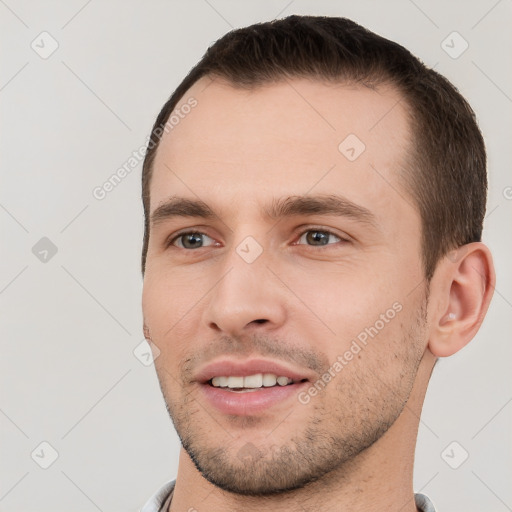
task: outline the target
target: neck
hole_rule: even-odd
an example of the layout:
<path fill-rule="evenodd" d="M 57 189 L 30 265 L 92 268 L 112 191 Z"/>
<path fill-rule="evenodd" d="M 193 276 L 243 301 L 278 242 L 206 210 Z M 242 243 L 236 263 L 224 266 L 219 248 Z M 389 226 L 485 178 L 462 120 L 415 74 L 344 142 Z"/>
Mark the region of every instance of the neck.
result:
<path fill-rule="evenodd" d="M 400 416 L 390 428 L 380 439 L 349 462 L 326 475 L 317 481 L 299 489 L 276 495 L 260 497 L 238 495 L 221 490 L 206 480 L 196 468 L 184 449 L 181 449 L 177 479 L 170 511 L 221 512 L 228 510 L 243 510 L 248 512 L 271 509 L 275 512 L 334 510 L 344 511 L 377 512 L 384 510 L 399 510 L 403 512 L 416 512 L 413 489 L 413 477 L 414 455 L 419 419 L 427 385 L 435 360 L 434 356 L 427 350 L 419 368 L 416 380 L 409 399 Z"/>

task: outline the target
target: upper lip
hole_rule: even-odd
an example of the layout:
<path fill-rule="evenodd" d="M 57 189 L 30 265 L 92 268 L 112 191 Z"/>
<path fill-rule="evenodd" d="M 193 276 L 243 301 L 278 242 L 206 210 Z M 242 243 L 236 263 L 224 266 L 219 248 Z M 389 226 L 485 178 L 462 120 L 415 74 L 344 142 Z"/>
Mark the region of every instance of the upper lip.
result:
<path fill-rule="evenodd" d="M 262 373 L 274 374 L 279 377 L 282 376 L 288 377 L 294 381 L 311 380 L 311 370 L 299 370 L 292 368 L 285 364 L 270 360 L 264 359 L 252 359 L 244 361 L 229 359 L 222 359 L 210 363 L 202 367 L 195 375 L 193 380 L 202 383 L 206 383 L 214 377 L 219 376 L 247 376 Z"/>

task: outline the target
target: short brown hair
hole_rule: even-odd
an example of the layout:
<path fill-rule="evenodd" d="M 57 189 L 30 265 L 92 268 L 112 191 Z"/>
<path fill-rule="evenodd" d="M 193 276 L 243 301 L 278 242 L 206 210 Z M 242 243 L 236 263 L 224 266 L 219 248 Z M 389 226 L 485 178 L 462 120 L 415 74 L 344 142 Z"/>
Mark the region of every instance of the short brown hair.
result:
<path fill-rule="evenodd" d="M 392 85 L 402 94 L 408 109 L 414 146 L 408 157 L 409 170 L 404 174 L 405 188 L 416 203 L 422 221 L 422 256 L 426 279 L 430 280 L 440 258 L 452 249 L 481 239 L 487 192 L 486 159 L 485 145 L 472 109 L 454 86 L 445 78 L 425 65 L 402 46 L 378 35 L 346 18 L 292 15 L 283 19 L 262 23 L 231 31 L 213 44 L 177 88 L 163 107 L 154 124 L 143 166 L 142 181 L 142 195 L 145 218 L 144 240 L 142 254 L 142 271 L 144 275 L 149 236 L 150 197 L 149 190 L 153 163 L 162 133 L 171 113 L 188 89 L 202 77 L 222 78 L 235 87 L 251 88 L 289 78 L 307 78 L 357 84 L 372 88 L 382 84 Z"/>

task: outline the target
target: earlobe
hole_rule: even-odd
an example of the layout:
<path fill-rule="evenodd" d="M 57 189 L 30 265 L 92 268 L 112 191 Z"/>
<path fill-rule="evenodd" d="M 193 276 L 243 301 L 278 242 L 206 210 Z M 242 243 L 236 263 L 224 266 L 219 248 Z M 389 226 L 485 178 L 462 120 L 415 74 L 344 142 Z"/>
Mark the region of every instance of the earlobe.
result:
<path fill-rule="evenodd" d="M 431 326 L 429 342 L 429 349 L 437 357 L 447 357 L 462 349 L 476 334 L 484 318 L 494 291 L 495 281 L 495 275 L 492 257 L 488 248 L 480 241 L 463 246 L 449 256 L 445 256 L 439 264 L 434 275 L 431 300 L 437 304 L 436 312 L 431 318 Z"/>
<path fill-rule="evenodd" d="M 143 324 L 143 328 L 144 338 L 147 340 L 151 340 L 151 338 L 149 329 L 145 323 Z"/>

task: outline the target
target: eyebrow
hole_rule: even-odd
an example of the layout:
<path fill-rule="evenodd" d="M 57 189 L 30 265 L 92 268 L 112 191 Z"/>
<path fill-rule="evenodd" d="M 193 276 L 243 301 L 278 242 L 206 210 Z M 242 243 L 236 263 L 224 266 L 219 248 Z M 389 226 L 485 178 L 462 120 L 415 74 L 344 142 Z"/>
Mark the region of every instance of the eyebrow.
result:
<path fill-rule="evenodd" d="M 284 198 L 274 199 L 263 211 L 264 216 L 270 220 L 277 220 L 288 217 L 310 215 L 331 215 L 350 218 L 358 222 L 370 225 L 374 227 L 377 225 L 375 215 L 369 210 L 341 196 L 329 194 L 330 195 L 297 195 Z M 210 206 L 201 200 L 190 199 L 176 196 L 172 196 L 157 207 L 151 215 L 151 225 L 155 225 L 166 220 L 177 217 L 189 217 L 210 219 L 219 217 Z"/>
<path fill-rule="evenodd" d="M 199 200 L 193 200 L 181 197 L 173 196 L 157 207 L 151 215 L 151 224 L 155 225 L 169 219 L 176 217 L 196 217 L 208 219 L 214 218 L 216 216 L 212 209 L 205 203 Z"/>
<path fill-rule="evenodd" d="M 286 217 L 304 215 L 331 215 L 350 218 L 359 222 L 376 225 L 376 219 L 374 214 L 369 210 L 341 196 L 329 194 L 331 195 L 314 195 L 292 196 L 281 199 L 274 199 L 270 206 L 265 211 L 266 216 L 271 219 L 275 220 Z"/>

